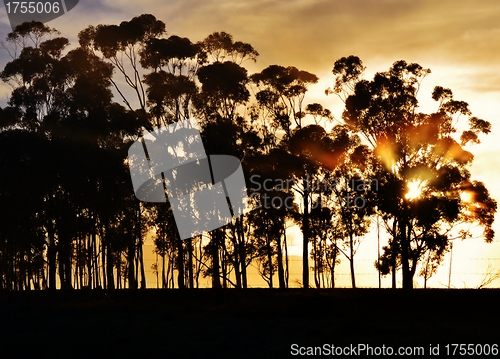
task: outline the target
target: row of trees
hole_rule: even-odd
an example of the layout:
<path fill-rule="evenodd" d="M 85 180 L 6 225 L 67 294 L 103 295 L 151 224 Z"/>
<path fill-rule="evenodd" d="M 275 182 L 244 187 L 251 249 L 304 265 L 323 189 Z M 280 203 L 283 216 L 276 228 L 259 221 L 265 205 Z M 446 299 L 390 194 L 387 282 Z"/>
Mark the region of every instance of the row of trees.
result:
<path fill-rule="evenodd" d="M 90 26 L 79 33 L 79 47 L 67 51 L 69 42 L 55 30 L 37 22 L 20 24 L 1 45 L 13 56 L 0 75 L 13 88 L 7 106 L 0 111 L 0 166 L 4 174 L 0 180 L 0 288 L 12 289 L 71 288 L 142 288 L 146 286 L 143 245 L 146 236 L 152 234 L 160 264 L 156 268 L 162 287 L 197 288 L 200 277 L 211 277 L 213 287 L 247 287 L 247 267 L 254 262 L 269 286 L 289 287 L 287 227 L 297 223 L 303 235 L 303 287 L 334 287 L 335 266 L 343 256 L 350 262 L 352 286 L 356 287 L 354 261 L 358 240 L 367 233 L 375 215 L 382 219 L 390 239 L 375 267 L 384 275 L 392 273 L 395 287 L 397 270 L 401 269 L 404 288 L 411 288 L 419 267 L 428 278 L 440 263 L 454 236 L 465 238 L 472 234 L 464 224 L 477 223 L 483 227 L 486 242 L 493 240 L 492 226 L 496 205 L 483 184 L 472 180 L 468 168 L 474 156 L 465 149 L 491 130 L 488 122 L 472 116 L 465 102 L 454 100 L 451 90 L 436 86 L 432 96 L 438 102 L 435 114 L 419 113 L 417 95 L 421 82 L 430 70 L 398 60 L 387 72 L 377 73 L 372 81 L 362 79 L 364 65 L 355 55 L 337 60 L 334 66 L 335 85 L 325 93 L 339 95 L 346 104 L 341 120 L 328 131 L 333 115 L 319 104 L 304 104 L 308 87 L 318 82 L 318 76 L 296 68 L 272 65 L 250 76 L 244 65 L 246 61 L 256 61 L 259 53 L 249 44 L 236 41 L 227 33 L 217 31 L 198 43 L 165 32 L 165 24 L 151 15 L 142 15 L 116 25 Z M 228 154 L 242 159 L 253 210 L 224 227 L 192 239 L 180 241 L 169 203 L 142 203 L 135 199 L 127 166 L 127 148 L 147 130 L 193 117 L 199 121 L 207 154 Z M 266 183 L 287 180 L 290 185 L 269 187 Z M 418 185 L 421 194 L 411 197 L 407 189 Z M 311 267 L 315 284 L 308 282 Z M 122 103 L 114 102 L 113 90 Z"/>

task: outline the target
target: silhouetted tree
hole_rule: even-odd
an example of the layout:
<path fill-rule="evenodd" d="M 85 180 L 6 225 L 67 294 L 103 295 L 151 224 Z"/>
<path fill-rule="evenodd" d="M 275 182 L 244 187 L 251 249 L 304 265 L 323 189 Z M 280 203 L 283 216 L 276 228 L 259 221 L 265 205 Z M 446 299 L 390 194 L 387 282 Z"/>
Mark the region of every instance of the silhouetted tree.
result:
<path fill-rule="evenodd" d="M 126 197 L 131 191 L 129 184 L 121 186 L 127 179 L 124 165 L 125 151 L 124 136 L 136 135 L 140 126 L 131 122 L 127 112 L 119 105 L 112 103 L 111 85 L 112 67 L 91 54 L 80 49 L 73 50 L 64 55 L 63 52 L 69 41 L 63 38 L 43 39 L 43 35 L 49 36 L 57 32 L 39 23 L 33 22 L 20 25 L 7 38 L 21 41 L 25 46 L 16 58 L 7 64 L 1 75 L 2 80 L 11 84 L 14 88 L 6 109 L 2 109 L 2 127 L 6 134 L 20 133 L 22 137 L 34 135 L 37 141 L 32 141 L 19 153 L 25 153 L 28 158 L 37 158 L 38 164 L 45 171 L 39 174 L 36 187 L 40 190 L 38 200 L 42 202 L 42 207 L 33 206 L 33 216 L 44 223 L 43 228 L 32 227 L 47 237 L 48 287 L 55 288 L 57 271 L 61 288 L 72 288 L 72 276 L 73 258 L 81 266 L 85 262 L 88 278 L 86 285 L 106 285 L 107 279 L 112 281 L 112 264 L 107 268 L 109 277 L 104 273 L 107 256 L 113 258 L 111 247 L 106 244 L 106 228 L 114 216 L 107 201 L 117 203 L 116 199 Z M 30 43 L 19 39 L 24 37 L 33 40 L 36 46 L 26 46 Z M 12 193 L 24 191 L 20 186 L 9 188 Z M 21 167 L 30 168 L 30 162 L 19 161 Z M 83 286 L 83 272 L 80 266 L 79 270 L 80 282 Z M 82 237 L 90 238 L 82 247 Z M 102 261 L 102 269 L 96 261 Z M 87 261 L 82 261 L 82 255 L 86 257 Z"/>
<path fill-rule="evenodd" d="M 286 142 L 292 138 L 292 130 L 302 130 L 302 120 L 304 116 L 303 109 L 303 102 L 307 89 L 308 85 L 316 83 L 318 79 L 317 75 L 292 67 L 285 67 L 277 65 L 271 65 L 261 72 L 251 76 L 252 81 L 257 85 L 259 91 L 256 94 L 256 98 L 259 104 L 269 115 L 271 123 L 271 127 L 284 131 L 283 147 L 287 147 Z M 303 236 L 303 287 L 309 288 L 309 267 L 308 263 L 309 253 L 309 242 L 310 238 L 309 233 L 310 228 L 309 220 L 310 200 L 309 179 L 310 175 L 307 171 L 306 166 L 302 168 L 302 189 L 300 193 L 302 200 L 302 221 L 301 225 Z M 273 134 L 269 130 L 266 135 Z"/>
<path fill-rule="evenodd" d="M 447 249 L 453 234 L 452 229 L 461 223 L 475 221 L 484 227 L 484 240 L 491 243 L 494 235 L 492 227 L 496 205 L 483 184 L 472 180 L 468 169 L 473 159 L 472 154 L 463 148 L 466 144 L 479 143 L 479 135 L 490 133 L 490 123 L 472 116 L 467 103 L 453 99 L 451 90 L 437 86 L 431 95 L 439 104 L 437 111 L 431 114 L 419 113 L 417 95 L 422 81 L 430 71 L 414 63 L 409 64 L 404 61 L 396 61 L 387 72 L 377 73 L 372 81 L 360 80 L 363 67 L 360 59 L 352 56 L 336 61 L 333 72 L 337 79 L 333 92 L 341 94 L 348 90 L 343 119 L 351 130 L 362 135 L 372 148 L 383 172 L 377 205 L 386 220 L 392 222 L 392 234 L 391 247 L 386 247 L 380 267 L 387 274 L 391 267 L 395 269 L 396 260 L 400 260 L 403 277 L 403 288 L 412 288 L 414 275 L 418 265 L 426 253 L 439 263 Z M 461 128 L 465 128 L 457 139 L 460 115 L 467 117 Z M 461 233 L 464 238 L 468 233 Z M 463 196 L 466 192 L 471 196 Z"/>

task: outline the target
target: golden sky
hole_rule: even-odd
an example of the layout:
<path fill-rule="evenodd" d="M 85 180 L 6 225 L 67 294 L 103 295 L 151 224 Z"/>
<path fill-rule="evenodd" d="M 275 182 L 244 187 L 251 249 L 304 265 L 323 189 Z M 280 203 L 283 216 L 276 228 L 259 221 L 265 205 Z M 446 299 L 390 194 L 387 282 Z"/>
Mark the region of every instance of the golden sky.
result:
<path fill-rule="evenodd" d="M 496 0 L 317 0 L 170 0 L 166 2 L 155 0 L 128 1 L 122 0 L 82 0 L 71 12 L 49 23 L 76 45 L 78 32 L 89 25 L 118 23 L 144 13 L 150 13 L 166 23 L 168 33 L 188 37 L 193 41 L 201 40 L 214 31 L 226 31 L 239 41 L 249 42 L 260 54 L 256 64 L 245 62 L 250 73 L 259 71 L 271 64 L 290 65 L 312 72 L 320 77 L 320 82 L 312 88 L 306 102 L 320 102 L 329 108 L 339 119 L 343 104 L 338 99 L 324 96 L 325 88 L 332 85 L 333 79 L 331 72 L 334 61 L 343 56 L 358 55 L 367 67 L 366 76 L 369 80 L 375 72 L 387 70 L 394 61 L 402 59 L 408 62 L 416 62 L 433 72 L 425 80 L 420 96 L 423 111 L 434 111 L 436 105 L 430 98 L 431 89 L 436 85 L 452 88 L 456 99 L 467 101 L 474 115 L 491 122 L 493 129 L 491 134 L 483 138 L 483 143 L 471 149 L 476 156 L 473 172 L 473 178 L 483 180 L 494 197 L 500 204 L 500 184 L 498 177 L 500 166 L 500 28 L 500 1 Z M 457 244 L 454 255 L 464 255 L 461 272 L 484 273 L 488 262 L 500 269 L 500 217 L 495 224 L 498 239 L 491 245 L 482 245 L 480 240 L 473 240 L 468 244 Z M 11 29 L 4 9 L 0 9 L 0 35 L 3 39 Z M 366 267 L 359 271 L 374 273 L 372 255 L 367 254 Z M 457 279 L 453 285 L 463 287 L 462 282 L 469 286 L 476 284 L 477 279 Z M 6 103 L 8 87 L 1 87 L 0 106 Z M 0 64 L 2 68 L 9 59 L 5 51 L 0 51 Z M 366 252 L 376 254 L 376 247 Z"/>

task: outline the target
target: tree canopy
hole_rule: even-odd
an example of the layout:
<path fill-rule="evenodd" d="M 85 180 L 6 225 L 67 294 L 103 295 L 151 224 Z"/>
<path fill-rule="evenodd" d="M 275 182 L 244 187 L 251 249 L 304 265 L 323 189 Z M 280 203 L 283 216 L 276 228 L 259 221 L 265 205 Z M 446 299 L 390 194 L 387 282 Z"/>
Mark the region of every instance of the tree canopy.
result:
<path fill-rule="evenodd" d="M 376 215 L 382 217 L 389 239 L 375 267 L 384 275 L 402 270 L 404 288 L 411 288 L 418 268 L 438 267 L 454 239 L 471 237 L 467 224 L 480 224 L 486 243 L 494 239 L 492 227 L 497 206 L 483 182 L 475 181 L 471 173 L 472 149 L 491 129 L 491 123 L 473 116 L 466 102 L 455 99 L 452 90 L 437 86 L 430 95 L 436 102 L 435 113 L 420 113 L 418 99 L 421 83 L 431 70 L 402 60 L 368 80 L 363 78 L 365 66 L 356 55 L 337 59 L 332 70 L 336 82 L 325 94 L 337 94 L 345 103 L 341 121 L 333 122 L 332 111 L 319 102 L 307 103 L 308 89 L 320 80 L 315 74 L 295 67 L 273 64 L 252 75 L 245 66 L 248 60 L 256 62 L 259 54 L 255 48 L 225 32 L 215 32 L 198 42 L 166 32 L 165 23 L 146 13 L 119 24 L 91 25 L 79 33 L 79 44 L 74 46 L 56 30 L 37 22 L 23 23 L 8 35 L 3 45 L 12 58 L 0 73 L 0 79 L 12 87 L 6 107 L 0 109 L 0 166 L 4 174 L 0 179 L 0 288 L 14 289 L 71 288 L 146 288 L 143 244 L 150 239 L 154 242 L 156 284 L 164 288 L 194 288 L 200 286 L 200 278 L 209 278 L 213 287 L 248 287 L 247 268 L 253 263 L 268 286 L 290 287 L 289 228 L 293 226 L 302 232 L 302 286 L 334 287 L 336 264 L 346 258 L 349 262 L 352 287 L 356 287 L 354 259 L 356 251 Z M 147 131 L 193 117 L 197 119 L 207 154 L 236 155 L 244 165 L 251 211 L 216 230 L 184 241 L 180 240 L 170 203 L 141 203 L 134 195 L 128 168 L 127 150 L 132 142 L 140 140 Z M 309 283 L 311 268 L 314 280 Z"/>

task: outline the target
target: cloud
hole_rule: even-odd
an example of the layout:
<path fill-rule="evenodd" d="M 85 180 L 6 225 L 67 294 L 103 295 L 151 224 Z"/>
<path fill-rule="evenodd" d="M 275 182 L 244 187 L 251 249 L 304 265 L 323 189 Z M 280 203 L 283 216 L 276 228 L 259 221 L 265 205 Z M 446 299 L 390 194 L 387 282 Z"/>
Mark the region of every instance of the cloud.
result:
<path fill-rule="evenodd" d="M 150 13 L 166 23 L 167 31 L 196 40 L 201 40 L 213 31 L 227 31 L 236 38 L 251 43 L 261 54 L 260 62 L 265 66 L 274 63 L 304 67 L 308 66 L 310 71 L 318 70 L 331 65 L 337 58 L 352 54 L 360 55 L 365 61 L 376 60 L 394 61 L 403 58 L 414 61 L 493 64 L 500 56 L 498 15 L 500 11 L 500 2 L 493 0 L 483 0 L 480 7 L 472 0 L 455 1 L 449 0 L 437 2 L 428 0 L 336 0 L 293 0 L 289 1 L 263 0 L 235 0 L 223 1 L 207 0 L 171 1 L 160 4 L 152 0 L 144 0 L 139 2 L 98 0 L 88 0 L 79 2 L 76 8 L 66 15 L 49 23 L 74 41 L 78 32 L 90 24 L 109 23 L 118 23 L 144 13 Z M 0 20 L 5 24 L 6 16 Z"/>
<path fill-rule="evenodd" d="M 76 46 L 78 32 L 90 25 L 102 23 L 118 23 L 144 13 L 150 13 L 166 23 L 168 33 L 188 37 L 193 41 L 201 40 L 214 31 L 225 31 L 233 35 L 236 40 L 248 42 L 254 46 L 261 55 L 256 64 L 246 62 L 250 73 L 258 71 L 271 64 L 292 65 L 314 73 L 329 76 L 334 61 L 341 57 L 353 54 L 361 57 L 370 71 L 385 71 L 395 61 L 401 59 L 418 63 L 431 69 L 453 67 L 460 72 L 460 68 L 474 68 L 477 73 L 470 74 L 469 85 L 479 92 L 498 90 L 500 67 L 497 60 L 500 56 L 500 25 L 498 19 L 500 4 L 497 0 L 483 0 L 480 7 L 474 0 L 453 1 L 409 0 L 228 0 L 173 0 L 161 3 L 155 0 L 143 0 L 139 2 L 131 2 L 127 0 L 86 0 L 81 2 L 70 12 L 48 24 L 58 29 Z M 5 13 L 0 13 L 0 32 L 5 35 L 10 30 Z M 4 53 L 0 53 L 0 66 L 8 60 Z M 449 76 L 460 76 L 458 72 Z"/>

